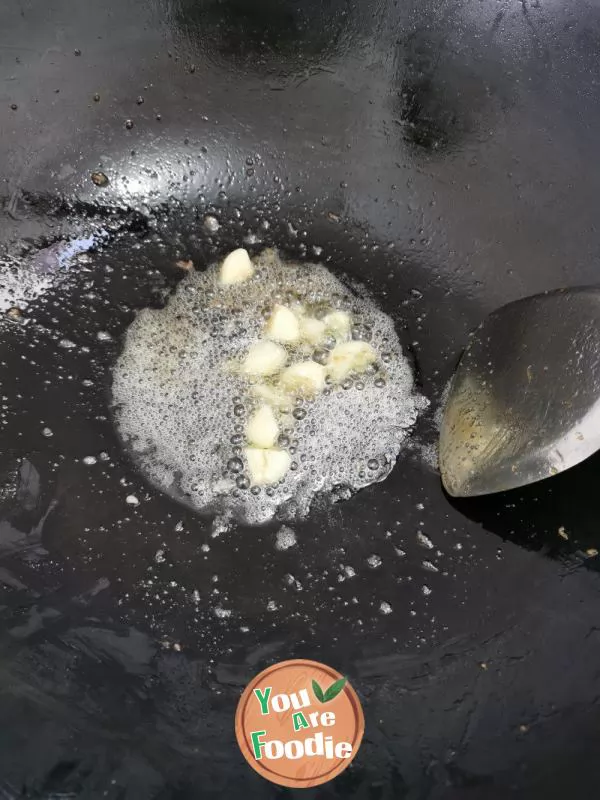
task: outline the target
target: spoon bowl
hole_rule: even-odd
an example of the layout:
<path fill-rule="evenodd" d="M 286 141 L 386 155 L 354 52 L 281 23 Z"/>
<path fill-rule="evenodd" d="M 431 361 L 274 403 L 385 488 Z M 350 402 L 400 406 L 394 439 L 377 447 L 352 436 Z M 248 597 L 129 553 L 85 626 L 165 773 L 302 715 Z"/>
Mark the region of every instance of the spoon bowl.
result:
<path fill-rule="evenodd" d="M 451 496 L 465 497 L 505 491 L 550 477 L 579 463 L 600 449 L 600 287 L 581 287 L 547 292 L 512 302 L 491 313 L 474 333 L 462 356 L 453 379 L 444 413 L 440 437 L 440 469 L 444 487 Z"/>

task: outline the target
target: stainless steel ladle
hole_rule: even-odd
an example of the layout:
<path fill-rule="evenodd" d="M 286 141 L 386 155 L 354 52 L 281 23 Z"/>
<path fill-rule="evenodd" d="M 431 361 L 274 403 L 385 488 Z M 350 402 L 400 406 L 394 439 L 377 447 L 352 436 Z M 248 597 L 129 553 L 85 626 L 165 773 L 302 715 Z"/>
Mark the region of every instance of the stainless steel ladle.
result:
<path fill-rule="evenodd" d="M 581 462 L 600 448 L 600 288 L 584 287 L 547 292 L 513 302 L 493 312 L 475 332 L 466 348 L 453 378 L 443 417 L 440 439 L 440 467 L 443 484 L 450 495 L 464 497 L 498 492 L 529 484 L 559 473 Z"/>

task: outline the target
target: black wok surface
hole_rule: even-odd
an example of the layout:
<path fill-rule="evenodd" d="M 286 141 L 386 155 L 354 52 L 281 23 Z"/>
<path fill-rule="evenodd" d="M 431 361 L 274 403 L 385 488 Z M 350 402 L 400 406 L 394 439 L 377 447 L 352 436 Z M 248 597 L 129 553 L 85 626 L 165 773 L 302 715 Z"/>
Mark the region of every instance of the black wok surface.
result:
<path fill-rule="evenodd" d="M 83 4 L 64 0 L 5 0 L 0 9 L 0 311 L 21 304 L 25 316 L 0 320 L 0 655 L 0 797 L 188 798 L 284 796 L 248 769 L 235 743 L 232 717 L 245 682 L 271 662 L 293 657 L 318 658 L 347 674 L 363 700 L 367 732 L 358 758 L 338 780 L 302 796 L 383 799 L 596 798 L 598 778 L 600 625 L 597 563 L 600 458 L 526 490 L 458 504 L 445 497 L 430 458 L 440 397 L 469 331 L 493 308 L 518 297 L 558 286 L 598 282 L 600 235 L 597 227 L 600 15 L 595 4 L 491 0 L 434 2 L 218 2 L 214 0 L 125 0 Z M 109 413 L 110 370 L 135 309 L 160 304 L 180 277 L 175 261 L 191 257 L 199 267 L 244 241 L 252 251 L 273 243 L 290 256 L 325 260 L 334 271 L 365 286 L 394 318 L 430 407 L 389 479 L 294 526 L 298 545 L 283 552 L 274 547 L 278 527 L 222 530 L 149 488 L 118 445 Z M 108 184 L 97 186 L 91 173 L 106 175 Z"/>

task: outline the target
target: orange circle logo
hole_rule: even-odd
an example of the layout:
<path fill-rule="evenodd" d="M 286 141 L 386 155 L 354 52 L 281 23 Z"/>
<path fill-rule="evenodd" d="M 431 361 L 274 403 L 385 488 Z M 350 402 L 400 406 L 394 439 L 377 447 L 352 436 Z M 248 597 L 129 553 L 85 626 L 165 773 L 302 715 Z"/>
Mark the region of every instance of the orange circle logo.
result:
<path fill-rule="evenodd" d="M 358 696 L 345 677 L 333 669 L 318 662 L 306 660 L 288 660 L 271 666 L 254 678 L 244 691 L 237 707 L 235 725 L 237 741 L 244 756 L 253 769 L 275 784 L 290 787 L 312 787 L 328 782 L 345 770 L 357 753 L 364 733 L 364 717 Z"/>

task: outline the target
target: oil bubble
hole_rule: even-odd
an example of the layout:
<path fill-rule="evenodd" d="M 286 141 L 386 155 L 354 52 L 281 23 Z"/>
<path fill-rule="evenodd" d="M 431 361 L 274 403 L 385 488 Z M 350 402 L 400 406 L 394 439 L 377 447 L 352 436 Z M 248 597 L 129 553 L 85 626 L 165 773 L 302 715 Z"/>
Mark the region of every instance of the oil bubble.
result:
<path fill-rule="evenodd" d="M 145 477 L 175 499 L 200 511 L 216 508 L 224 514 L 256 525 L 278 517 L 306 516 L 316 495 L 329 492 L 333 499 L 342 499 L 381 477 L 383 463 L 372 469 L 368 459 L 375 441 L 379 452 L 389 453 L 391 466 L 403 447 L 423 403 L 415 393 L 412 373 L 395 331 L 394 322 L 357 288 L 349 289 L 324 265 L 282 261 L 276 251 L 267 249 L 254 258 L 255 273 L 248 283 L 221 287 L 218 280 L 219 264 L 206 267 L 194 252 L 195 269 L 185 273 L 164 308 L 141 309 L 126 332 L 123 348 L 113 371 L 112 396 L 115 425 L 121 441 Z M 328 308 L 345 311 L 357 318 L 362 335 L 370 335 L 375 351 L 391 356 L 383 385 L 377 384 L 381 374 L 370 380 L 371 370 L 344 379 L 343 387 L 364 386 L 360 391 L 346 391 L 328 375 L 322 392 L 276 411 L 279 434 L 276 447 L 287 452 L 294 465 L 279 483 L 264 487 L 247 485 L 246 458 L 246 417 L 265 401 L 253 393 L 261 388 L 268 394 L 278 387 L 276 378 L 247 380 L 232 368 L 264 334 L 265 320 L 276 303 L 300 303 L 314 315 Z M 313 356 L 317 362 L 329 361 L 334 336 L 310 349 L 286 345 L 289 360 Z M 204 229 L 215 234 L 220 225 L 214 213 L 203 218 Z"/>

